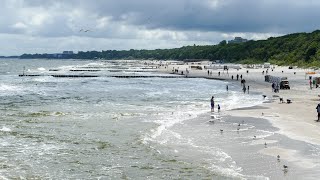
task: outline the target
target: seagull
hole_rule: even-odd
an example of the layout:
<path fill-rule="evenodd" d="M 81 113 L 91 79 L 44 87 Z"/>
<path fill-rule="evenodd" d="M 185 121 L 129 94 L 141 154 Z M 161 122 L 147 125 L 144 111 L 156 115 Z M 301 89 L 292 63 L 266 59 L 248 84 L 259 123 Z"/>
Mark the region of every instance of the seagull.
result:
<path fill-rule="evenodd" d="M 283 165 L 283 167 L 285 170 L 289 168 L 288 167 L 287 165 Z"/>
<path fill-rule="evenodd" d="M 239 131 L 240 128 L 238 126 L 237 130 Z"/>
<path fill-rule="evenodd" d="M 240 123 L 237 125 L 240 126 Z"/>
<path fill-rule="evenodd" d="M 277 155 L 277 159 L 279 162 L 280 158 L 280 155 Z"/>
<path fill-rule="evenodd" d="M 84 30 L 86 29 L 80 29 L 79 32 L 87 32 L 92 31 L 88 29 Z"/>
<path fill-rule="evenodd" d="M 221 134 L 223 131 L 221 128 L 220 130 Z"/>
<path fill-rule="evenodd" d="M 265 144 L 265 147 L 267 147 L 267 143 L 265 142 L 264 146 Z"/>
<path fill-rule="evenodd" d="M 256 139 L 256 136 L 254 134 L 254 139 Z"/>

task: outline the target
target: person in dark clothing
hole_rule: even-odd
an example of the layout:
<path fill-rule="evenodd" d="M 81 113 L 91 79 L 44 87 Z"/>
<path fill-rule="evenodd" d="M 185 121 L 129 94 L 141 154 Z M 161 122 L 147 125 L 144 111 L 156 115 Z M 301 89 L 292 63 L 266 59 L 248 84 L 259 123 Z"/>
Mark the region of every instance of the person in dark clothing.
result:
<path fill-rule="evenodd" d="M 319 122 L 320 120 L 320 103 L 319 103 L 316 108 L 317 109 L 318 117 L 317 121 Z"/>
<path fill-rule="evenodd" d="M 214 112 L 214 96 L 212 96 L 211 101 L 211 112 Z"/>
<path fill-rule="evenodd" d="M 275 88 L 275 83 L 272 83 L 272 92 L 274 92 Z"/>
<path fill-rule="evenodd" d="M 234 76 L 232 75 L 231 77 L 233 81 Z"/>
<path fill-rule="evenodd" d="M 240 79 L 242 79 L 242 75 L 240 75 Z"/>
<path fill-rule="evenodd" d="M 249 85 L 247 88 L 248 93 L 249 95 Z"/>
<path fill-rule="evenodd" d="M 243 86 L 243 92 L 246 93 L 246 88 L 247 87 Z"/>
<path fill-rule="evenodd" d="M 239 75 L 237 74 L 236 78 L 237 76 L 237 81 L 239 79 Z"/>

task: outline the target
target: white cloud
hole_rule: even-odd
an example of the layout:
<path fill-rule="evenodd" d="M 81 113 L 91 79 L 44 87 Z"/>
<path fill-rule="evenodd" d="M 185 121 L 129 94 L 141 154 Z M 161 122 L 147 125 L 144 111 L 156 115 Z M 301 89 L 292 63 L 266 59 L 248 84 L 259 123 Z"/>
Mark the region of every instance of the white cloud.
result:
<path fill-rule="evenodd" d="M 11 26 L 14 28 L 19 29 L 23 29 L 27 28 L 27 25 L 21 22 L 18 22 L 13 25 Z"/>
<path fill-rule="evenodd" d="M 81 50 L 121 49 L 141 48 L 145 49 L 177 47 L 184 45 L 201 44 L 215 44 L 224 39 L 228 40 L 238 36 L 249 39 L 263 39 L 288 33 L 306 31 L 312 31 L 320 27 L 318 20 L 320 16 L 318 12 L 320 5 L 319 1 L 314 0 L 304 1 L 297 0 L 269 1 L 245 0 L 163 0 L 159 1 L 141 0 L 70 0 L 66 1 L 60 0 L 1 0 L 0 5 L 0 45 L 5 48 L 0 49 L 0 55 L 4 55 L 40 52 L 56 52 L 64 49 Z M 81 29 L 91 30 L 87 32 L 80 31 Z"/>

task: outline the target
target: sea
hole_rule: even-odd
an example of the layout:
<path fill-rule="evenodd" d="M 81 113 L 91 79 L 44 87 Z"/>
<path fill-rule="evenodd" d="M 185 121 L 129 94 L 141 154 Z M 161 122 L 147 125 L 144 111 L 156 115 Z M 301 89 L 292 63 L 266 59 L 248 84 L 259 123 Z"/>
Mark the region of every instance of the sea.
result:
<path fill-rule="evenodd" d="M 133 60 L 112 61 L 104 60 L 59 60 L 37 59 L 0 59 L 0 179 L 171 179 L 317 179 L 320 175 L 319 165 L 320 153 L 320 146 L 291 139 L 278 133 L 278 129 L 274 127 L 267 120 L 248 117 L 246 118 L 229 116 L 228 111 L 244 108 L 259 108 L 261 104 L 271 101 L 263 98 L 262 93 L 251 91 L 249 95 L 243 93 L 239 84 L 216 80 L 200 78 L 163 78 L 159 77 L 139 78 L 118 78 L 113 76 L 130 75 L 139 76 L 168 76 L 169 74 L 159 73 L 152 62 Z M 271 147 L 292 148 L 300 157 L 290 161 L 278 160 L 274 157 L 261 153 L 261 150 Z M 215 96 L 215 104 L 221 106 L 221 112 L 210 112 L 210 98 Z M 90 75 L 93 77 L 54 77 L 50 75 Z M 20 75 L 38 75 L 36 76 L 18 76 Z M 300 167 L 298 161 L 304 162 Z M 285 163 L 287 169 L 282 168 Z M 225 90 L 228 84 L 229 90 Z"/>

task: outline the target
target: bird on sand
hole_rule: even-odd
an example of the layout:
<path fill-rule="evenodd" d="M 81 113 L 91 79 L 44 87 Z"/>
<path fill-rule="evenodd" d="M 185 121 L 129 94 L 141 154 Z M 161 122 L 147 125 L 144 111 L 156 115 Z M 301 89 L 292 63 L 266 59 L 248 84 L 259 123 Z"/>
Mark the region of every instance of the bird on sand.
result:
<path fill-rule="evenodd" d="M 221 128 L 220 130 L 221 134 L 223 131 Z"/>
<path fill-rule="evenodd" d="M 277 155 L 277 160 L 280 160 L 280 155 Z"/>

